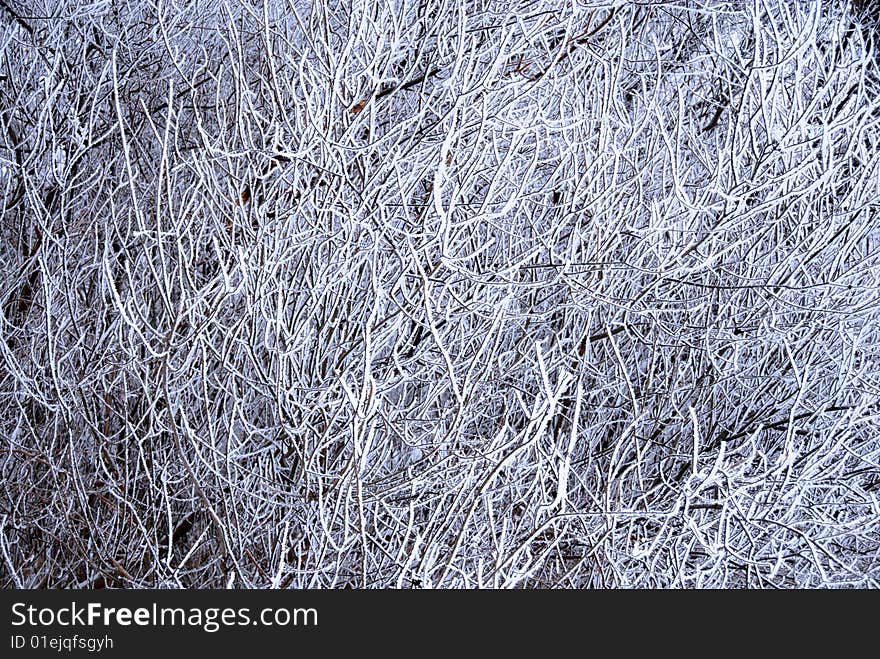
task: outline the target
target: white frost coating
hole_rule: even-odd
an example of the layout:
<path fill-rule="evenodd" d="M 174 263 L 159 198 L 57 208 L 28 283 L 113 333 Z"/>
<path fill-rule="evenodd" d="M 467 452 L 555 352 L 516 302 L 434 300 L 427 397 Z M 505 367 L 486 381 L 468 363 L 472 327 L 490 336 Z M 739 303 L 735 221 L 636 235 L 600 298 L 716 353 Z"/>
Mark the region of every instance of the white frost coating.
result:
<path fill-rule="evenodd" d="M 1 438 L 0 583 L 5 587 L 497 587 L 876 587 L 880 578 L 880 297 L 878 252 L 880 89 L 870 16 L 856 25 L 848 2 L 595 3 L 403 0 L 387 3 L 232 2 L 57 4 L 51 21 L 29 26 L 46 8 L 21 0 L 0 19 L 2 109 L 0 113 L 0 433 Z"/>

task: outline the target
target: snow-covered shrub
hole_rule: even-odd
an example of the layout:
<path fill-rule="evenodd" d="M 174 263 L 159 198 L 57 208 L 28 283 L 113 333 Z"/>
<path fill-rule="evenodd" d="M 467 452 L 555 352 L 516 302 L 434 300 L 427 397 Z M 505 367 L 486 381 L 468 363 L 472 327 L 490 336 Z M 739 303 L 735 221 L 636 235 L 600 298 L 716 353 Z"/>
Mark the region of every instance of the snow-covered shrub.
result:
<path fill-rule="evenodd" d="M 0 556 L 5 587 L 791 587 L 876 586 L 880 577 L 880 316 L 878 252 L 880 85 L 870 20 L 846 2 L 601 3 L 550 1 L 167 2 L 81 3 L 68 0 L 8 1 L 0 8 L 0 167 L 3 213 L 0 240 Z"/>

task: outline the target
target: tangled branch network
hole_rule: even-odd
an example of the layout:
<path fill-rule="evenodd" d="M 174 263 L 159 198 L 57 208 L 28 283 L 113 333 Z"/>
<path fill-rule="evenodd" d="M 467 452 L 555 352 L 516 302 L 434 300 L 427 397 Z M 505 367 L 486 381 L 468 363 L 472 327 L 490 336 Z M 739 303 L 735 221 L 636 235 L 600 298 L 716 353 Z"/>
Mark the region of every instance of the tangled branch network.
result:
<path fill-rule="evenodd" d="M 296 588 L 877 587 L 880 579 L 880 110 L 876 19 L 864 3 L 810 1 L 601 3 L 556 0 L 150 1 L 1 0 L 0 10 L 0 583 L 6 588 L 194 588 L 231 586 Z"/>

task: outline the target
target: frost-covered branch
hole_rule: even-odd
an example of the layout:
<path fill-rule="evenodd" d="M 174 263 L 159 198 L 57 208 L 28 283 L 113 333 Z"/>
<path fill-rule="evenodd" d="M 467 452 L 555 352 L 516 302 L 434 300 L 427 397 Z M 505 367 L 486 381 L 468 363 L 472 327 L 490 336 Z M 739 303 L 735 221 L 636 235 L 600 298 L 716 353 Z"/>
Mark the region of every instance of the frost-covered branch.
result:
<path fill-rule="evenodd" d="M 0 574 L 5 587 L 876 587 L 880 578 L 880 380 L 878 250 L 880 103 L 875 17 L 857 2 L 629 4 L 414 0 L 387 2 L 131 2 L 83 7 L 67 0 L 0 2 L 0 306 Z"/>

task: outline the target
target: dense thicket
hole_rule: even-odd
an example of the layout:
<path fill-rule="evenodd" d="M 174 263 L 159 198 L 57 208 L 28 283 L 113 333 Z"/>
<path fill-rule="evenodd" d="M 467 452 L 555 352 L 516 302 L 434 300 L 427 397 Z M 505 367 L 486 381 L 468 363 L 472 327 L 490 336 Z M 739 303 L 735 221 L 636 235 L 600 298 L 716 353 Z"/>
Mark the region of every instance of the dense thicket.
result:
<path fill-rule="evenodd" d="M 878 252 L 880 84 L 869 14 L 842 2 L 664 2 L 610 5 L 561 1 L 407 0 L 336 2 L 1 0 L 0 5 L 0 582 L 6 587 L 758 587 L 877 586 L 880 575 L 880 325 Z"/>

